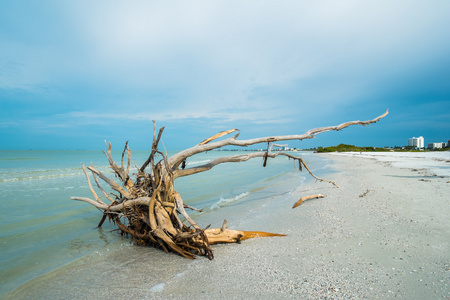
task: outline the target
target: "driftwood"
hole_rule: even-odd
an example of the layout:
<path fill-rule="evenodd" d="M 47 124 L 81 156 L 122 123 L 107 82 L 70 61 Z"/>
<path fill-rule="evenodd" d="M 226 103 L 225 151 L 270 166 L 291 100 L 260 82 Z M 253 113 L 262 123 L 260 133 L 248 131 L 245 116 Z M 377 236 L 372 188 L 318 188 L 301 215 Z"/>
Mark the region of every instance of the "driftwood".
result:
<path fill-rule="evenodd" d="M 367 189 L 366 191 L 359 195 L 360 198 L 365 197 L 370 191 L 374 191 L 373 190 Z"/>
<path fill-rule="evenodd" d="M 321 194 L 317 194 L 313 195 L 305 196 L 301 198 L 294 204 L 292 208 L 295 208 L 302 204 L 305 200 L 315 199 L 320 198 L 324 198 L 325 196 Z"/>
<path fill-rule="evenodd" d="M 205 229 L 200 227 L 189 215 L 184 208 L 194 209 L 184 203 L 182 198 L 174 188 L 174 182 L 177 178 L 207 171 L 219 164 L 233 162 L 240 162 L 259 157 L 263 158 L 265 166 L 268 159 L 280 156 L 286 156 L 298 162 L 300 171 L 304 167 L 316 180 L 329 182 L 337 187 L 336 183 L 315 176 L 307 166 L 302 158 L 283 152 L 272 152 L 273 143 L 279 141 L 310 139 L 323 132 L 339 130 L 352 125 L 367 125 L 376 122 L 387 115 L 388 111 L 372 120 L 347 122 L 339 125 L 313 129 L 299 135 L 273 136 L 244 140 L 238 140 L 239 130 L 233 129 L 221 132 L 203 141 L 195 146 L 168 157 L 158 149 L 158 147 L 164 128 L 163 126 L 156 135 L 156 126 L 154 121 L 153 141 L 151 153 L 146 161 L 140 168 L 136 168 L 137 173 L 130 176 L 131 151 L 126 143 L 122 154 L 120 166 L 116 164 L 111 155 L 111 145 L 107 143 L 106 157 L 120 184 L 108 177 L 92 165 L 87 167 L 83 166 L 89 187 L 94 199 L 83 197 L 72 197 L 71 199 L 87 202 L 103 212 L 99 227 L 107 219 L 115 223 L 122 234 L 130 235 L 136 245 L 148 245 L 160 248 L 168 252 L 174 252 L 191 259 L 198 255 L 206 256 L 210 259 L 214 258 L 211 244 L 239 242 L 249 238 L 269 236 L 284 236 L 279 234 L 255 231 L 244 231 L 227 229 L 226 220 L 221 228 Z M 242 147 L 267 142 L 267 150 L 263 152 L 255 152 L 218 158 L 204 165 L 186 168 L 186 159 L 200 153 L 217 149 L 227 146 L 233 146 Z M 101 186 L 98 178 L 102 179 L 106 184 L 119 194 L 108 194 Z M 97 194 L 89 177 L 88 170 L 91 172 L 97 187 L 101 191 L 102 197 Z M 217 141 L 221 137 L 238 131 L 238 133 L 231 137 Z M 106 198 L 110 203 L 106 204 L 101 198 Z M 160 155 L 162 159 L 156 160 L 156 154 Z M 127 160 L 126 167 L 124 163 L 124 156 Z"/>

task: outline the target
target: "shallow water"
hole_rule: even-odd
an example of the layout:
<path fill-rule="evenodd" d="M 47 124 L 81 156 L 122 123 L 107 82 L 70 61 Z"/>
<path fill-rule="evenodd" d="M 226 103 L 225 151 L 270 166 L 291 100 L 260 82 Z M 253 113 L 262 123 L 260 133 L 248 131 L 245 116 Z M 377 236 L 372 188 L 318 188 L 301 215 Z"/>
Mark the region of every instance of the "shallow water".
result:
<path fill-rule="evenodd" d="M 102 252 L 112 245 L 128 244 L 130 241 L 111 231 L 114 227 L 106 221 L 101 229 L 96 227 L 102 214 L 87 203 L 69 200 L 71 196 L 80 196 L 91 197 L 85 177 L 80 165 L 93 163 L 100 171 L 114 176 L 108 168 L 106 159 L 101 151 L 29 151 L 0 151 L 0 204 L 4 209 L 0 224 L 0 296 L 13 290 L 29 280 L 42 275 L 95 251 Z M 237 164 L 232 163 L 220 165 L 207 172 L 178 179 L 174 185 L 187 204 L 204 209 L 204 213 L 192 213 L 193 217 L 206 223 L 210 221 L 209 213 L 229 207 L 237 206 L 261 199 L 267 199 L 274 193 L 288 193 L 302 184 L 307 174 L 298 172 L 297 166 L 283 156 L 269 161 L 267 168 L 262 168 L 261 158 Z M 189 158 L 187 167 L 206 163 L 220 156 L 242 154 L 242 152 L 230 152 L 214 151 Z M 325 161 L 307 152 L 300 153 L 305 159 L 311 169 L 319 175 L 327 170 Z M 133 165 L 139 166 L 147 159 L 148 152 L 132 151 Z M 121 152 L 112 152 L 116 161 L 120 161 Z M 236 217 L 238 218 L 248 217 L 247 213 Z M 240 223 L 235 218 L 234 223 Z"/>

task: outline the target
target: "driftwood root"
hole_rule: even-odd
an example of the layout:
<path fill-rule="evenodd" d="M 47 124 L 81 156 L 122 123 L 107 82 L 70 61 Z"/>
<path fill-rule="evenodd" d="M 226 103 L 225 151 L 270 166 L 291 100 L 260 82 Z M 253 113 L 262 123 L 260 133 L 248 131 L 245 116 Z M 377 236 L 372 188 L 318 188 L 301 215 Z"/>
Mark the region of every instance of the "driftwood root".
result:
<path fill-rule="evenodd" d="M 168 157 L 158 149 L 164 126 L 156 134 L 156 125 L 154 121 L 152 149 L 148 158 L 140 168 L 136 168 L 137 173 L 130 175 L 131 151 L 127 142 L 122 153 L 120 164 L 116 163 L 112 157 L 111 144 L 106 143 L 108 149 L 104 153 L 119 184 L 93 166 L 82 166 L 90 190 L 94 199 L 83 197 L 72 197 L 73 200 L 83 201 L 92 205 L 102 211 L 102 217 L 98 227 L 102 226 L 106 219 L 116 224 L 121 235 L 130 235 L 136 245 L 147 245 L 160 248 L 167 252 L 174 252 L 184 257 L 192 259 L 199 255 L 213 259 L 213 251 L 210 245 L 220 243 L 238 243 L 249 238 L 285 236 L 284 234 L 272 233 L 257 231 L 247 231 L 228 229 L 225 221 L 222 228 L 203 229 L 190 217 L 185 208 L 198 210 L 184 203 L 182 198 L 174 188 L 174 179 L 206 171 L 222 163 L 246 161 L 258 157 L 263 158 L 263 165 L 267 164 L 269 158 L 284 156 L 298 161 L 300 171 L 304 168 L 317 180 L 331 183 L 337 187 L 336 183 L 315 176 L 301 158 L 278 150 L 275 154 L 271 151 L 273 146 L 281 146 L 272 143 L 277 141 L 298 140 L 309 139 L 320 133 L 335 130 L 337 131 L 352 125 L 367 125 L 375 123 L 388 114 L 387 110 L 383 115 L 367 121 L 356 121 L 348 122 L 335 126 L 323 127 L 310 130 L 300 135 L 274 136 L 245 140 L 238 140 L 239 132 L 235 129 L 224 131 L 212 136 L 195 146 Z M 204 165 L 187 168 L 186 160 L 194 155 L 228 146 L 243 147 L 260 143 L 267 143 L 267 150 L 263 152 L 255 152 L 218 158 Z M 293 207 L 299 206 L 304 201 L 308 199 L 325 197 L 318 194 L 301 198 Z M 101 194 L 97 194 L 91 182 L 88 171 L 90 171 Z M 108 193 L 101 185 L 98 178 L 102 179 L 113 192 Z M 219 138 L 234 132 L 238 133 L 231 137 L 219 140 Z M 102 199 L 107 199 L 110 203 L 106 204 Z"/>

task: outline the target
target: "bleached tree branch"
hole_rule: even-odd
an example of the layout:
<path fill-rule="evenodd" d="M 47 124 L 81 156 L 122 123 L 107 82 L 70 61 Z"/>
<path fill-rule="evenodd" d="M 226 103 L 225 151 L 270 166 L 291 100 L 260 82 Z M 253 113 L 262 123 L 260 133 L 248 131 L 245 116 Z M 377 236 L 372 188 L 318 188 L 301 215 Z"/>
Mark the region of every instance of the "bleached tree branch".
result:
<path fill-rule="evenodd" d="M 371 120 L 361 121 L 353 121 L 347 122 L 334 126 L 323 127 L 312 129 L 300 135 L 293 135 L 275 136 L 263 137 L 245 140 L 236 140 L 237 136 L 236 136 L 219 141 L 208 143 L 201 143 L 193 147 L 180 152 L 174 155 L 168 159 L 168 163 L 173 169 L 177 168 L 184 160 L 196 154 L 209 151 L 227 146 L 236 146 L 243 147 L 256 144 L 280 141 L 297 140 L 301 140 L 313 138 L 318 134 L 330 131 L 339 131 L 349 126 L 358 125 L 366 126 L 370 124 L 375 123 L 386 116 L 389 113 L 387 109 L 385 113 Z M 212 140 L 218 137 L 214 136 L 206 140 Z M 225 132 L 233 132 L 237 129 L 233 129 Z"/>

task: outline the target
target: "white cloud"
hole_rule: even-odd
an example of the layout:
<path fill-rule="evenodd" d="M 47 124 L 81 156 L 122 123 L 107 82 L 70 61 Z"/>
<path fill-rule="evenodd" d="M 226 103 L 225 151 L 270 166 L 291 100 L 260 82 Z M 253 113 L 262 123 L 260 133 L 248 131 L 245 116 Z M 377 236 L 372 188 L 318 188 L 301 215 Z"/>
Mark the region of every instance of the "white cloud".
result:
<path fill-rule="evenodd" d="M 203 118 L 212 120 L 212 122 L 223 123 L 238 121 L 243 121 L 255 124 L 274 124 L 285 123 L 291 121 L 290 119 L 282 118 L 277 117 L 280 115 L 287 115 L 288 111 L 284 108 L 274 107 L 271 110 L 257 107 L 251 110 L 246 109 L 202 110 L 161 109 L 160 111 L 136 112 L 125 113 L 125 112 L 118 113 L 83 111 L 74 111 L 64 114 L 58 115 L 59 120 L 75 119 L 83 123 L 100 123 L 126 121 L 149 121 L 153 120 L 162 121 L 169 121 L 193 119 L 199 119 Z"/>
<path fill-rule="evenodd" d="M 77 1 L 58 5 L 65 23 L 52 25 L 61 27 L 68 38 L 48 45 L 33 45 L 24 53 L 11 54 L 11 64 L 20 64 L 20 68 L 6 67 L 10 72 L 3 75 L 2 87 L 37 86 L 44 83 L 57 85 L 66 80 L 81 85 L 86 84 L 102 90 L 106 98 L 110 97 L 109 90 L 125 95 L 121 100 L 115 100 L 106 107 L 85 110 L 92 111 L 91 116 L 121 117 L 111 111 L 125 110 L 125 115 L 143 119 L 142 113 L 133 112 L 134 105 L 124 105 L 124 99 L 134 99 L 137 107 L 152 106 L 150 119 L 165 119 L 211 117 L 230 120 L 240 118 L 254 122 L 261 119 L 274 120 L 286 119 L 313 103 L 331 111 L 337 107 L 363 99 L 369 89 L 375 89 L 379 81 L 393 79 L 408 70 L 444 55 L 447 32 L 439 33 L 445 26 L 447 2 L 439 1 L 433 5 L 419 1 L 347 1 L 163 1 Z M 150 99 L 144 95 L 160 89 L 172 91 L 171 97 L 157 96 Z M 90 106 L 96 99 L 79 100 Z M 272 93 L 272 97 L 259 93 L 259 89 Z M 20 44 L 16 44 L 9 52 L 19 49 Z"/>
<path fill-rule="evenodd" d="M 108 5 L 90 4 L 90 10 L 83 6 L 75 22 L 84 26 L 82 34 L 92 49 L 90 62 L 101 71 L 113 71 L 108 76 L 116 77 L 128 84 L 154 84 L 170 86 L 185 86 L 200 89 L 203 83 L 221 86 L 240 86 L 236 89 L 242 92 L 259 86 L 284 85 L 290 82 L 329 73 L 358 71 L 367 66 L 376 68 L 378 63 L 387 64 L 389 59 L 401 59 L 420 52 L 420 48 L 427 47 L 423 40 L 439 40 L 437 36 L 429 35 L 430 31 L 444 16 L 429 5 L 425 6 L 415 1 L 398 2 L 378 1 L 327 1 L 323 2 L 297 1 L 240 2 L 226 1 L 154 2 L 139 1 L 135 2 L 114 2 Z"/>

